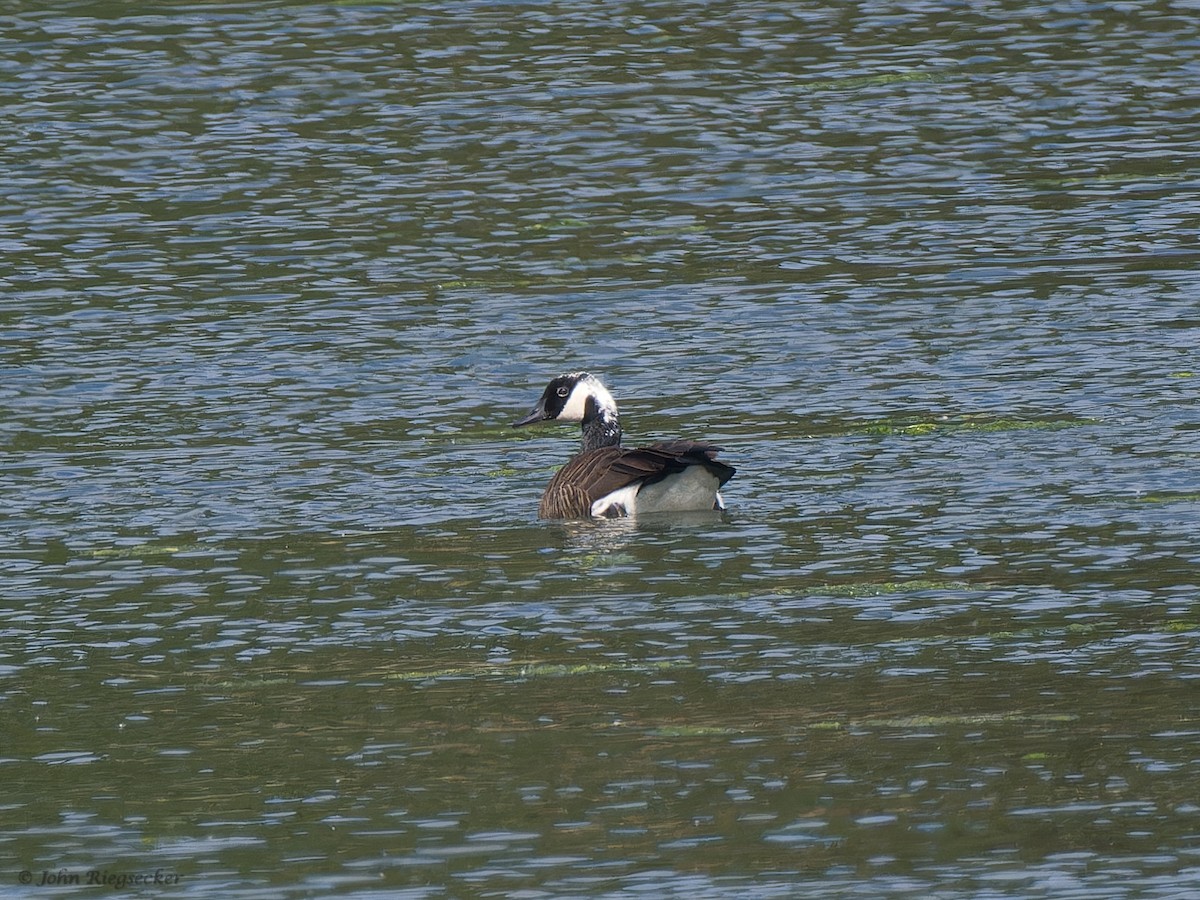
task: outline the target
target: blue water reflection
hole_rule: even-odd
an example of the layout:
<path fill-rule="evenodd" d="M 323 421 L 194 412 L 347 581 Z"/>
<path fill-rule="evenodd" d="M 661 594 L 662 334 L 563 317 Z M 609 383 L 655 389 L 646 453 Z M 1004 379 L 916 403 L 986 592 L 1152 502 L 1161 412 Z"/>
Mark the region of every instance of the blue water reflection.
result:
<path fill-rule="evenodd" d="M 0 24 L 6 158 L 0 272 L 1 701 L 8 892 L 41 897 L 43 876 L 171 872 L 184 896 L 665 896 L 1176 897 L 1196 894 L 1194 848 L 1197 459 L 1196 23 L 1181 3 L 802 6 L 559 2 L 535 5 L 172 4 L 151 13 L 101 1 L 11 9 Z M 617 394 L 630 441 L 689 434 L 719 442 L 738 469 L 726 514 L 681 521 L 538 523 L 537 496 L 577 440 L 569 430 L 528 434 L 507 427 L 551 374 L 581 367 L 601 373 Z"/>

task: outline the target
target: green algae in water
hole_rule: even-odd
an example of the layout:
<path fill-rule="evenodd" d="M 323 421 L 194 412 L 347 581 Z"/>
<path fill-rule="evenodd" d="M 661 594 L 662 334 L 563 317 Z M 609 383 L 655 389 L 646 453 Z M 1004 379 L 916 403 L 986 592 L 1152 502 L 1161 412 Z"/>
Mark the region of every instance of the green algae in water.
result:
<path fill-rule="evenodd" d="M 99 548 L 85 551 L 85 555 L 98 559 L 150 559 L 169 556 L 185 552 L 213 552 L 215 548 L 211 545 L 191 544 L 164 545 L 149 543 L 117 547 Z"/>
<path fill-rule="evenodd" d="M 1195 631 L 1200 631 L 1200 622 L 1195 622 L 1179 620 L 1165 622 L 1164 630 L 1169 633 L 1185 633 Z"/>
<path fill-rule="evenodd" d="M 391 673 L 384 676 L 387 680 L 415 682 L 441 678 L 503 678 L 510 679 L 555 678 L 613 673 L 646 674 L 661 670 L 680 667 L 681 663 L 664 661 L 644 663 L 590 663 L 568 664 L 511 662 L 506 663 L 469 664 L 424 670 L 413 670 Z"/>
<path fill-rule="evenodd" d="M 818 80 L 803 83 L 801 87 L 809 91 L 853 91 L 893 84 L 913 82 L 939 82 L 949 78 L 946 74 L 928 71 L 908 71 L 910 72 L 890 73 Z"/>
<path fill-rule="evenodd" d="M 1195 502 L 1200 500 L 1200 492 L 1193 492 L 1191 493 L 1169 494 L 1151 494 L 1132 498 L 1134 502 L 1145 504 L 1165 504 L 1179 502 Z"/>
<path fill-rule="evenodd" d="M 894 582 L 875 582 L 819 585 L 800 593 L 805 596 L 827 596 L 851 599 L 867 597 L 933 591 L 966 591 L 985 592 L 993 588 L 989 585 L 970 585 L 964 582 L 954 581 L 911 580 Z"/>
<path fill-rule="evenodd" d="M 1055 725 L 1076 722 L 1081 717 L 1070 713 L 1033 713 L 1014 711 L 994 713 L 935 714 L 841 720 L 834 719 L 820 720 L 800 726 L 796 733 L 845 733 L 853 730 L 882 729 L 918 730 L 1005 725 L 1027 726 L 1032 725 Z M 757 729 L 753 726 L 690 725 L 677 723 L 648 729 L 646 733 L 650 736 L 668 738 L 721 737 L 752 735 Z"/>
<path fill-rule="evenodd" d="M 934 434 L 985 433 L 1016 431 L 1053 431 L 1098 424 L 1098 419 L 1058 419 L 1034 420 L 1011 418 L 988 418 L 963 415 L 958 417 L 947 417 L 932 421 L 926 420 L 902 420 L 873 423 L 848 431 L 852 434 L 909 436 L 916 437 Z"/>
<path fill-rule="evenodd" d="M 1045 714 L 1013 712 L 1009 713 L 979 714 L 941 714 L 919 715 L 893 718 L 866 719 L 853 723 L 865 727 L 910 729 L 1003 724 L 1057 724 L 1075 722 L 1080 718 L 1076 714 L 1062 713 Z"/>
<path fill-rule="evenodd" d="M 1004 713 L 972 714 L 939 714 L 917 715 L 890 718 L 886 717 L 845 720 L 824 720 L 806 724 L 801 730 L 808 732 L 844 732 L 856 729 L 897 729 L 908 730 L 999 725 L 1063 724 L 1078 721 L 1080 716 L 1069 713 L 1030 713 L 1015 711 Z"/>
<path fill-rule="evenodd" d="M 648 730 L 647 735 L 658 737 L 700 737 L 744 735 L 749 731 L 745 728 L 732 727 L 728 726 L 691 725 L 677 724 L 679 725 L 662 726 Z"/>
<path fill-rule="evenodd" d="M 490 470 L 485 473 L 488 478 L 497 478 L 510 477 L 522 474 L 520 470 L 509 466 L 503 466 Z"/>

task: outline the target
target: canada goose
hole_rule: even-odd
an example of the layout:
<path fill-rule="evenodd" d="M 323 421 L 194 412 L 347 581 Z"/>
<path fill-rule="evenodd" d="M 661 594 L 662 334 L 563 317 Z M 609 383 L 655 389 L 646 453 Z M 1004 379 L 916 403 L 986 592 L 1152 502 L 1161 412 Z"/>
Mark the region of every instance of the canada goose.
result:
<path fill-rule="evenodd" d="M 546 519 L 625 516 L 649 512 L 672 512 L 707 509 L 725 509 L 719 490 L 734 474 L 736 469 L 714 459 L 721 448 L 711 444 L 684 440 L 661 442 L 637 450 L 620 447 L 622 433 L 615 399 L 598 379 L 583 371 L 554 377 L 528 415 L 513 425 L 517 427 L 543 421 L 581 422 L 583 447 L 552 477 L 539 504 L 539 517 Z"/>

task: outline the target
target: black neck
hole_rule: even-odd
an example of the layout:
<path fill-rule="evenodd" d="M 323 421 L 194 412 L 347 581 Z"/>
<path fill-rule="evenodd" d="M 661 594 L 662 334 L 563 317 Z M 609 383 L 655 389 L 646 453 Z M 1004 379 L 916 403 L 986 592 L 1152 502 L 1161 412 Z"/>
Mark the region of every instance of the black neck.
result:
<path fill-rule="evenodd" d="M 585 415 L 582 421 L 582 451 L 611 446 L 620 446 L 622 431 L 616 411 L 599 408 L 589 396 L 586 406 Z"/>

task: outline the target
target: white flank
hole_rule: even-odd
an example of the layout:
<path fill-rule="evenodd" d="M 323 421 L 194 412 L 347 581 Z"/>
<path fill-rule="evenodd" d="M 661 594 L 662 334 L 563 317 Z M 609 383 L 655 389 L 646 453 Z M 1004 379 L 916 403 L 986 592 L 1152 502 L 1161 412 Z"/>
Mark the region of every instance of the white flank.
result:
<path fill-rule="evenodd" d="M 594 517 L 604 517 L 610 515 L 632 515 L 641 483 L 634 483 L 611 493 L 593 502 L 590 514 Z"/>
<path fill-rule="evenodd" d="M 681 472 L 643 487 L 636 497 L 637 512 L 670 512 L 713 509 L 716 500 L 719 480 L 702 465 L 690 465 Z"/>

